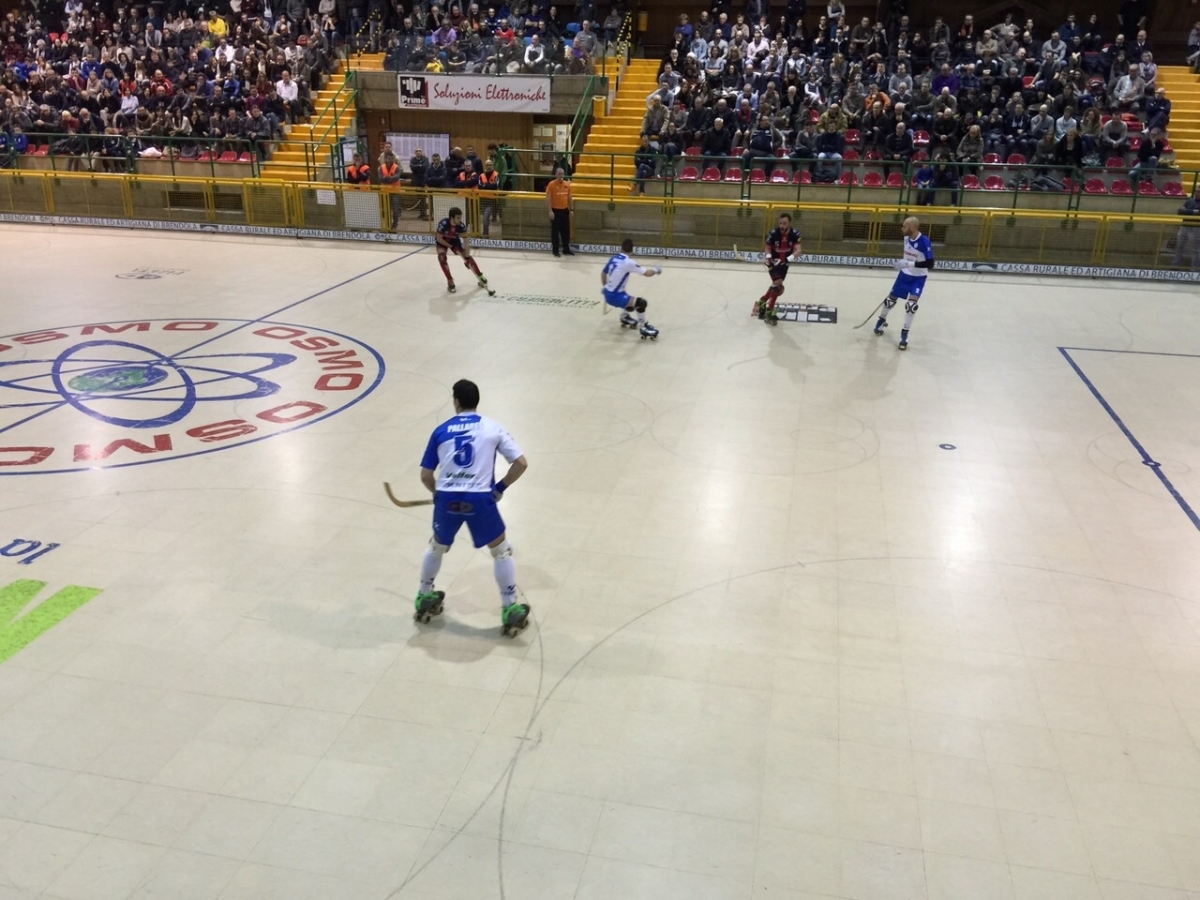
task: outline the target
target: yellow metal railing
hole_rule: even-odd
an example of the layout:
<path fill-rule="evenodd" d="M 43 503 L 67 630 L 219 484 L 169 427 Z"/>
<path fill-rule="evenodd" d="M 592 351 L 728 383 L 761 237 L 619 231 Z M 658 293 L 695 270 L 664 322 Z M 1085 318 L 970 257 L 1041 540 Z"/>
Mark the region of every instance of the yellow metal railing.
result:
<path fill-rule="evenodd" d="M 472 236 L 481 237 L 486 220 L 491 238 L 516 241 L 544 241 L 549 239 L 544 197 L 535 194 L 403 189 L 397 192 L 340 184 L 231 179 L 175 178 L 0 170 L 0 213 L 62 216 L 101 220 L 195 223 L 354 233 L 395 230 L 412 236 L 431 235 L 436 222 L 453 206 L 463 208 Z M 580 244 L 615 245 L 628 236 L 637 245 L 702 253 L 758 249 L 781 212 L 788 211 L 802 232 L 805 253 L 866 258 L 891 258 L 900 239 L 900 223 L 911 210 L 887 206 L 751 201 L 733 203 L 717 200 L 665 198 L 578 199 L 572 238 Z M 1005 210 L 927 206 L 912 209 L 934 241 L 941 260 L 1160 269 L 1171 269 L 1175 238 L 1183 220 L 1176 216 L 1037 210 Z"/>

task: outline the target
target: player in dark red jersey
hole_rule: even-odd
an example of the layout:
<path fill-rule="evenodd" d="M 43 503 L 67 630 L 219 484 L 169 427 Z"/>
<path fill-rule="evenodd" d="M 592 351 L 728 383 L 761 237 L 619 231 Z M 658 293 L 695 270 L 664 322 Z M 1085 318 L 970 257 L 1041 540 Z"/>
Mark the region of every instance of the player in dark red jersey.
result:
<path fill-rule="evenodd" d="M 784 213 L 778 217 L 777 226 L 766 238 L 764 262 L 768 267 L 772 281 L 771 285 L 760 299 L 756 302 L 753 312 L 773 326 L 777 323 L 778 318 L 775 312 L 776 301 L 784 291 L 783 282 L 787 275 L 789 262 L 795 261 L 800 252 L 800 234 L 792 225 L 791 215 Z"/>
<path fill-rule="evenodd" d="M 469 240 L 466 235 L 467 227 L 463 221 L 461 208 L 453 207 L 448 212 L 448 216 L 438 223 L 435 235 L 439 263 L 447 281 L 449 292 L 456 293 L 456 287 L 448 265 L 447 254 L 452 252 L 462 258 L 465 266 L 477 277 L 479 286 L 487 290 L 489 295 L 494 295 L 495 291 L 489 288 L 487 279 L 481 272 L 469 250 Z"/>

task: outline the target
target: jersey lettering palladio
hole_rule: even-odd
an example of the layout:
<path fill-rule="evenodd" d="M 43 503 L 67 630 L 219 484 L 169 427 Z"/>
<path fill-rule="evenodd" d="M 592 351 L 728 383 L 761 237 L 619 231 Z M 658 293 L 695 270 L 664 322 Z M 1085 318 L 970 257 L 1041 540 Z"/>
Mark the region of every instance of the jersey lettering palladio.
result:
<path fill-rule="evenodd" d="M 607 279 L 604 288 L 605 292 L 620 293 L 625 291 L 626 282 L 633 273 L 644 275 L 647 270 L 623 253 L 612 256 L 602 271 Z"/>
<path fill-rule="evenodd" d="M 457 415 L 437 427 L 431 437 L 421 463 L 421 468 L 437 470 L 436 487 L 439 491 L 474 492 L 489 492 L 493 489 L 495 459 L 497 452 L 511 463 L 524 454 L 506 430 L 497 422 L 474 413 Z"/>
<path fill-rule="evenodd" d="M 922 233 L 918 235 L 916 239 L 904 238 L 904 259 L 911 263 L 927 260 L 933 260 L 934 256 L 931 242 L 928 236 Z M 928 268 L 918 268 L 908 273 L 912 277 L 926 278 L 929 273 Z"/>

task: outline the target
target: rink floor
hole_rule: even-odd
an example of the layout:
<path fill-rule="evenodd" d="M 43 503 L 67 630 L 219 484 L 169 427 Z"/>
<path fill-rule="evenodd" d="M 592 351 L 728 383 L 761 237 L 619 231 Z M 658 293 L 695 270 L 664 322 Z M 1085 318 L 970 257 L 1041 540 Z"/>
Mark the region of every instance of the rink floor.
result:
<path fill-rule="evenodd" d="M 459 294 L 449 296 L 430 249 L 4 225 L 0 389 L 0 654 L 0 790 L 0 900 L 385 900 L 1180 900 L 1200 898 L 1200 379 L 1200 306 L 1192 286 L 935 273 L 905 353 L 897 351 L 900 311 L 883 339 L 855 326 L 886 293 L 890 273 L 793 266 L 784 300 L 836 304 L 840 323 L 764 325 L 748 316 L 766 276 L 752 265 L 666 260 L 664 277 L 638 281 L 661 339 L 645 343 L 599 311 L 599 257 L 480 252 L 497 297 L 488 299 L 456 261 Z M 461 537 L 442 568 L 447 614 L 420 628 L 410 618 L 430 510 L 393 508 L 381 487 L 419 499 L 418 463 L 432 427 L 452 413 L 449 385 L 466 376 L 482 387 L 481 411 L 507 425 L 531 466 L 501 505 L 534 624 L 515 640 L 502 639 L 490 557 Z M 7 620 L 25 597 L 58 623 L 33 640 Z"/>

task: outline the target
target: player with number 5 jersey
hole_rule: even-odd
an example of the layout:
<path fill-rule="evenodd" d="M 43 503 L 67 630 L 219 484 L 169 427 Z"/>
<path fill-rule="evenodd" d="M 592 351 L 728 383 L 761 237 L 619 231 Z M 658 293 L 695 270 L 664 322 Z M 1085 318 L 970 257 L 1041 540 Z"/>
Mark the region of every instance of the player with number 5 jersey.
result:
<path fill-rule="evenodd" d="M 531 607 L 518 601 L 513 554 L 497 504 L 507 489 L 523 475 L 528 465 L 520 448 L 502 425 L 477 413 L 479 389 L 472 381 L 460 380 L 452 387 L 456 415 L 434 429 L 421 463 L 421 481 L 434 496 L 433 535 L 423 557 L 414 618 L 422 623 L 441 613 L 444 592 L 435 590 L 435 582 L 444 555 L 465 523 L 476 548 L 488 547 L 493 559 L 494 573 L 502 598 L 502 632 L 509 637 L 525 628 Z M 498 454 L 510 464 L 503 480 L 495 480 L 495 461 Z"/>

